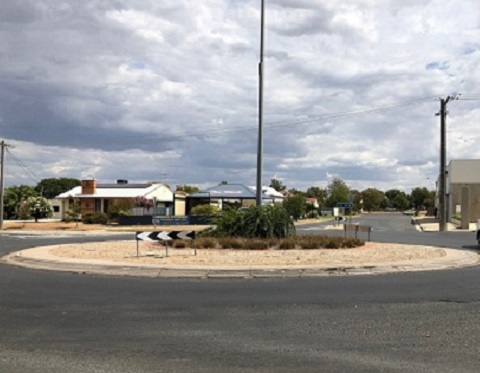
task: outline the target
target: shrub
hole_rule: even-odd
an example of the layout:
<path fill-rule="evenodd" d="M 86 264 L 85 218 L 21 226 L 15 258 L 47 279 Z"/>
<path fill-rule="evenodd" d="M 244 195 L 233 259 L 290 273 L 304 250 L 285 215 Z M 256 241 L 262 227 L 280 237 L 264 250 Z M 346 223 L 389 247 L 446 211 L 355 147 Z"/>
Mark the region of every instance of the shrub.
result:
<path fill-rule="evenodd" d="M 84 224 L 106 224 L 108 220 L 108 215 L 102 212 L 98 211 L 93 213 L 88 213 L 84 215 L 82 220 Z"/>
<path fill-rule="evenodd" d="M 352 248 L 361 246 L 365 245 L 365 242 L 362 240 L 358 238 L 347 238 L 343 240 L 341 248 Z"/>
<path fill-rule="evenodd" d="M 245 244 L 245 248 L 247 249 L 254 250 L 265 250 L 269 249 L 268 241 L 264 239 L 250 239 L 252 240 L 248 240 Z"/>
<path fill-rule="evenodd" d="M 182 249 L 188 247 L 190 244 L 187 245 L 187 242 L 184 240 L 174 240 L 172 244 L 172 247 L 179 249 Z"/>
<path fill-rule="evenodd" d="M 116 201 L 109 207 L 108 212 L 108 217 L 111 219 L 118 219 L 119 216 L 126 216 L 131 215 L 131 210 L 133 206 L 133 201 L 130 199 L 121 199 Z"/>
<path fill-rule="evenodd" d="M 222 249 L 242 249 L 244 246 L 244 242 L 240 238 L 232 237 L 222 237 L 218 239 L 218 243 Z"/>
<path fill-rule="evenodd" d="M 219 236 L 227 236 L 251 238 L 282 238 L 294 235 L 295 228 L 289 217 L 287 212 L 284 208 L 277 206 L 252 206 L 237 210 L 231 209 L 224 212 L 216 221 L 217 228 L 212 233 L 212 235 Z"/>
<path fill-rule="evenodd" d="M 216 248 L 217 244 L 217 242 L 214 238 L 208 237 L 201 237 L 197 239 L 196 240 L 196 244 L 198 248 Z"/>
<path fill-rule="evenodd" d="M 291 238 L 286 238 L 281 240 L 279 245 L 279 249 L 286 250 L 288 250 L 295 249 L 296 245 L 296 241 L 295 239 L 290 237 Z"/>
<path fill-rule="evenodd" d="M 320 240 L 315 236 L 301 236 L 299 240 L 299 246 L 303 249 L 319 249 L 321 246 L 322 240 Z"/>
<path fill-rule="evenodd" d="M 341 247 L 341 243 L 340 241 L 341 239 L 331 237 L 326 243 L 325 243 L 323 247 L 327 249 L 338 249 Z"/>
<path fill-rule="evenodd" d="M 202 204 L 204 205 L 199 205 L 192 208 L 190 212 L 191 215 L 208 215 L 206 216 L 218 214 L 219 210 L 216 206 L 215 206 L 208 204 Z"/>

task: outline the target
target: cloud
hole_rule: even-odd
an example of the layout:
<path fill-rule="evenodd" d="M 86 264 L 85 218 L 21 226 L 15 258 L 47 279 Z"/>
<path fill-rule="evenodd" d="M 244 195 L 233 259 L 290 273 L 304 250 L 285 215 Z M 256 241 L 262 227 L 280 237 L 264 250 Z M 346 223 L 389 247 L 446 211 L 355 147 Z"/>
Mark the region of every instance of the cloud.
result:
<path fill-rule="evenodd" d="M 166 172 L 180 184 L 212 185 L 224 180 L 255 185 L 258 119 L 259 1 L 206 0 L 199 2 L 166 0 L 64 1 L 60 4 L 46 0 L 4 0 L 0 20 L 0 137 L 17 146 L 10 150 L 40 178 L 65 176 L 79 178 L 93 176 L 106 182 L 121 178 L 137 181 L 155 180 Z M 449 102 L 448 132 L 448 159 L 479 157 L 477 132 L 479 87 L 480 10 L 476 0 L 442 2 L 438 0 L 406 1 L 345 0 L 341 2 L 273 0 L 266 3 L 266 26 L 264 100 L 264 181 L 277 173 L 287 187 L 302 189 L 328 183 L 327 175 L 337 175 L 357 190 L 369 187 L 405 189 L 425 185 L 427 178 L 435 179 L 438 172 L 439 135 L 437 99 L 457 91 L 472 99 Z M 36 182 L 12 159 L 7 160 L 7 181 L 9 185 Z"/>

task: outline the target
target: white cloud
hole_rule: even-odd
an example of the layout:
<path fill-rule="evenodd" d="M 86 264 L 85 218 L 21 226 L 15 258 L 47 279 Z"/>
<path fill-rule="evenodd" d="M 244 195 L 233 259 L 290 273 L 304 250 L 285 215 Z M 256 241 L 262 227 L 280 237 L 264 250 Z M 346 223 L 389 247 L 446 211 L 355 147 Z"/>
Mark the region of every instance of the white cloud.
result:
<path fill-rule="evenodd" d="M 128 179 L 142 181 L 158 178 L 159 172 L 175 174 L 178 184 L 191 183 L 206 186 L 225 180 L 255 185 L 258 99 L 259 5 L 257 1 L 206 0 L 197 3 L 185 0 L 92 2 L 64 1 L 59 5 L 47 0 L 4 1 L 0 18 L 0 137 L 17 145 L 12 151 L 41 178 L 64 176 L 80 178 L 93 175 L 100 180 Z M 466 97 L 479 98 L 480 8 L 476 0 L 454 1 L 427 0 L 405 1 L 381 0 L 311 1 L 273 0 L 266 3 L 265 87 L 264 96 L 264 175 L 279 174 L 287 186 L 302 189 L 327 183 L 328 175 L 337 175 L 359 190 L 370 187 L 407 189 L 435 178 L 438 171 L 439 133 L 436 98 L 460 91 Z M 480 158 L 475 127 L 480 118 L 478 101 L 462 100 L 449 103 L 448 132 L 448 158 Z M 11 159 L 6 172 L 10 184 L 35 182 Z M 408 101 L 400 106 L 375 112 L 365 110 Z"/>

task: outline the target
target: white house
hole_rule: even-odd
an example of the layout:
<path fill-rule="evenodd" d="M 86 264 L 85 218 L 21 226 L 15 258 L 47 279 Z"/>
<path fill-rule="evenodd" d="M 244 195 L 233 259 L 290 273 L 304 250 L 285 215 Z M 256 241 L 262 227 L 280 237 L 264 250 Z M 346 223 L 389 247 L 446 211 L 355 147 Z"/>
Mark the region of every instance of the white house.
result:
<path fill-rule="evenodd" d="M 127 180 L 117 180 L 117 184 L 97 184 L 96 180 L 82 180 L 81 185 L 59 195 L 55 198 L 61 201 L 61 219 L 64 219 L 71 203 L 75 201 L 80 201 L 81 211 L 82 214 L 100 211 L 108 214 L 109 207 L 117 201 L 124 199 L 131 199 L 137 197 L 142 197 L 154 201 L 157 214 L 168 216 L 174 214 L 174 195 L 168 186 L 159 183 L 137 184 L 129 184 Z"/>

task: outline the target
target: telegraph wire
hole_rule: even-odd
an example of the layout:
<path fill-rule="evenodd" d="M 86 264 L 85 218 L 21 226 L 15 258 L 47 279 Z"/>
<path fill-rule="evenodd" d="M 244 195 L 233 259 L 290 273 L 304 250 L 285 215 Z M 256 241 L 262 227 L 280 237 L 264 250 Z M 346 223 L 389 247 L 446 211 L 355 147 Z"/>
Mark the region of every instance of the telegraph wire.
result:
<path fill-rule="evenodd" d="M 19 166 L 26 172 L 27 176 L 35 182 L 37 183 L 41 182 L 39 180 L 33 172 L 14 154 L 7 148 L 6 150 L 8 154 L 17 164 Z"/>

